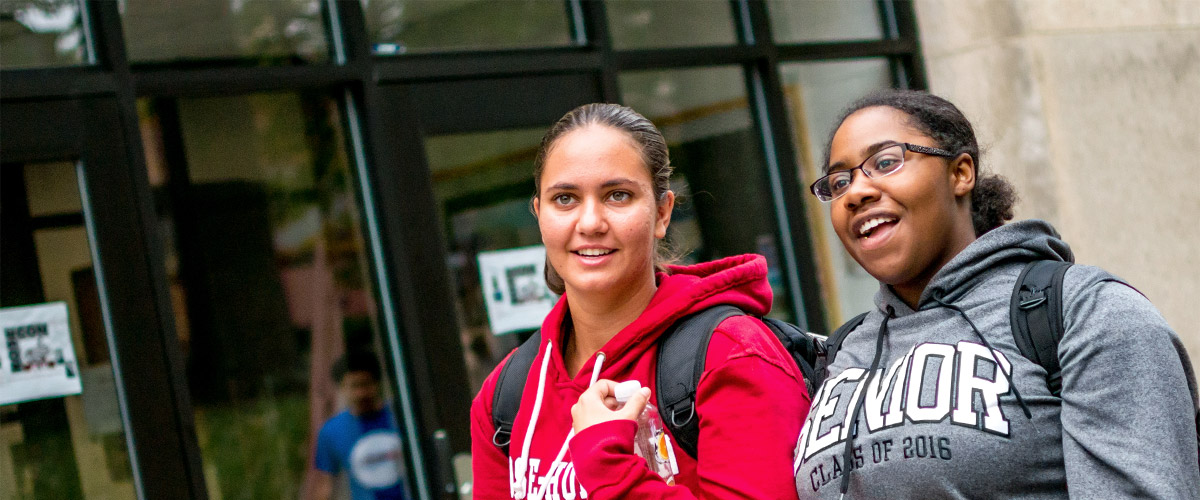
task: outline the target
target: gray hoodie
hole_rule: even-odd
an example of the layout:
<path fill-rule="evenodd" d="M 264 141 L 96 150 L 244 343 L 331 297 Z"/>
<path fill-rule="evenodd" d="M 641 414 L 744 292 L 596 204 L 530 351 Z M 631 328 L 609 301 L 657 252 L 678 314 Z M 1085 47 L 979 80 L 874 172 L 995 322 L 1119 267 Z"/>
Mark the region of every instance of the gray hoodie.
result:
<path fill-rule="evenodd" d="M 1200 499 L 1200 466 L 1197 462 L 1196 401 L 1193 370 L 1178 338 L 1147 298 L 1102 270 L 1091 266 L 1073 265 L 1066 274 L 1063 293 L 1065 334 L 1058 350 L 1062 369 L 1062 398 L 1050 394 L 1042 367 L 1020 355 L 1010 330 L 1009 301 L 1017 276 L 1027 261 L 1043 259 L 1073 261 L 1071 250 L 1046 222 L 1031 220 L 1006 225 L 983 235 L 945 265 L 929 283 L 915 312 L 883 285 L 875 297 L 877 307 L 845 339 L 814 402 L 797 445 L 796 482 L 800 498 L 838 498 L 847 462 L 851 464 L 846 498 L 1125 498 Z M 854 405 L 865 392 L 848 461 L 844 459 Z"/>

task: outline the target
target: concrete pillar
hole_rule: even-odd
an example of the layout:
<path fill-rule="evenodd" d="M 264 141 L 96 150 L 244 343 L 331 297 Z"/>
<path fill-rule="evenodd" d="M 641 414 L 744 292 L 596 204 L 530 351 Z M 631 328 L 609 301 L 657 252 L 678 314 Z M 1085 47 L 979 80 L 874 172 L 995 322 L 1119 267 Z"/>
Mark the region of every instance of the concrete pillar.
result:
<path fill-rule="evenodd" d="M 1200 142 L 1200 0 L 1120 1 L 1116 0 L 917 0 L 916 9 L 931 91 L 957 103 L 977 127 L 984 151 L 983 164 L 1013 181 L 1021 195 L 1017 218 L 1044 218 L 1055 225 L 1075 251 L 1078 262 L 1102 267 L 1129 281 L 1152 300 L 1186 344 L 1194 364 L 1200 366 L 1200 270 Z"/>

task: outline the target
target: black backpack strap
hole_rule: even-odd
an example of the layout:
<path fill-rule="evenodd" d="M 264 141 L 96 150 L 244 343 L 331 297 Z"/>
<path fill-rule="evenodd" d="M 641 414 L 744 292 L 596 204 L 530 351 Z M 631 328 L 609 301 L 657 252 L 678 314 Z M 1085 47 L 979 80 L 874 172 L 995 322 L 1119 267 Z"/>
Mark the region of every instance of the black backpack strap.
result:
<path fill-rule="evenodd" d="M 1028 263 L 1017 279 L 1010 302 L 1010 320 L 1015 343 L 1023 356 L 1043 367 L 1047 372 L 1047 382 L 1052 394 L 1058 397 L 1061 393 L 1061 368 L 1058 356 L 1058 345 L 1064 333 L 1063 316 L 1063 279 L 1071 263 L 1061 261 L 1043 260 Z"/>
<path fill-rule="evenodd" d="M 730 305 L 718 305 L 679 320 L 661 337 L 657 357 L 656 380 L 656 402 L 665 424 L 678 445 L 692 457 L 697 457 L 699 426 L 695 397 L 699 379 L 703 372 L 709 343 L 714 329 L 728 317 L 746 314 L 738 308 Z"/>
<path fill-rule="evenodd" d="M 827 339 L 825 343 L 825 350 L 823 359 L 816 368 L 823 378 L 826 373 L 827 369 L 832 363 L 841 345 L 847 335 L 863 323 L 869 312 L 864 312 L 850 319 L 835 330 Z"/>
<path fill-rule="evenodd" d="M 509 358 L 498 377 L 493 396 L 492 419 L 495 429 L 492 443 L 508 455 L 512 430 L 521 402 L 526 381 L 530 370 L 539 350 L 540 342 L 540 329 L 515 350 Z"/>

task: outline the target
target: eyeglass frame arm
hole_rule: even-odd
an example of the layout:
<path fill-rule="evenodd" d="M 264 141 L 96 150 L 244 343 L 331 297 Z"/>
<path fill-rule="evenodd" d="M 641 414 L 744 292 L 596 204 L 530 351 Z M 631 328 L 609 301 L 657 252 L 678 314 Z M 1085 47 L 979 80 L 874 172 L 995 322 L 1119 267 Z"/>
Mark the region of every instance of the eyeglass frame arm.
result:
<path fill-rule="evenodd" d="M 884 149 L 898 145 L 903 147 L 904 150 L 941 157 L 952 158 L 957 156 L 957 154 L 943 149 L 902 142 L 898 142 L 885 146 L 873 153 L 853 168 L 839 171 L 840 172 L 848 172 L 863 169 L 863 166 L 872 158 Z M 835 173 L 828 173 L 815 180 L 809 187 L 809 191 L 820 200 L 822 196 L 817 194 L 816 188 L 817 184 L 828 178 Z M 841 196 L 834 197 L 829 200 L 822 200 L 820 201 L 828 203 Z M 863 174 L 870 178 L 871 176 L 866 174 L 865 169 Z"/>

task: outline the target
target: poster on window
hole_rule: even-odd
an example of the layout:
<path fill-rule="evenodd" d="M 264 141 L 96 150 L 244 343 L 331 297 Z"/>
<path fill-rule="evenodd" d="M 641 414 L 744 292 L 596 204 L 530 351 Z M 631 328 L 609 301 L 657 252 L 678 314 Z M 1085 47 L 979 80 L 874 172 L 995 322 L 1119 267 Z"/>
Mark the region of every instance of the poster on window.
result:
<path fill-rule="evenodd" d="M 78 394 L 82 392 L 81 377 L 70 335 L 67 305 L 63 301 L 43 304 L 0 309 L 0 329 L 4 338 L 4 352 L 0 359 L 0 405 Z"/>
<path fill-rule="evenodd" d="M 497 335 L 538 328 L 555 303 L 556 297 L 547 287 L 544 280 L 545 250 L 543 246 L 526 247 L 479 253 L 477 259 L 489 322 L 492 332 Z"/>

